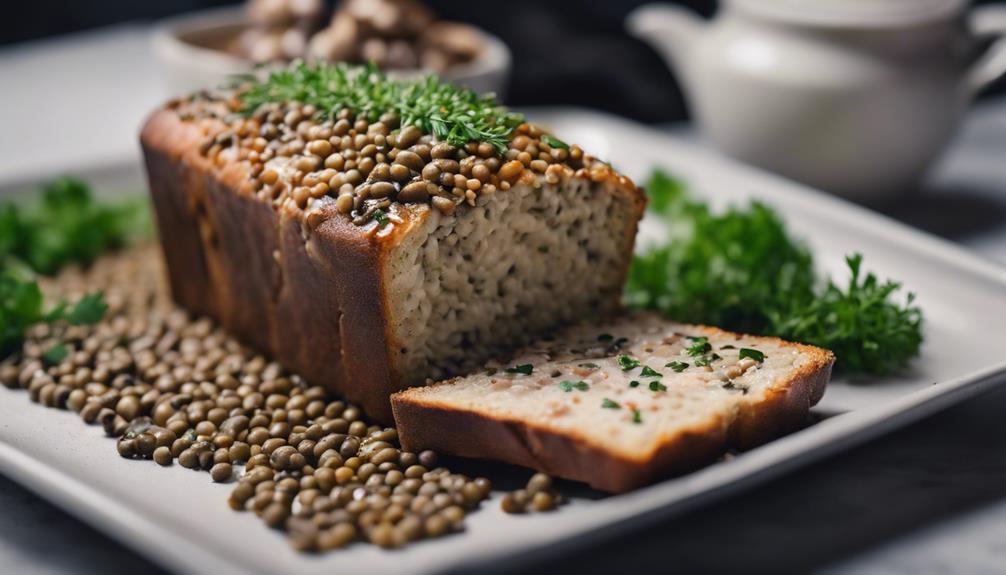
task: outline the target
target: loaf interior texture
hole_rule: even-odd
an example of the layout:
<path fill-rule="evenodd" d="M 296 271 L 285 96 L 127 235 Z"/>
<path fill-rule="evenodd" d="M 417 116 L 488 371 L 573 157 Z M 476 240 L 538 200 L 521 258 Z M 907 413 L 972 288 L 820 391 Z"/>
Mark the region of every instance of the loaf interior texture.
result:
<path fill-rule="evenodd" d="M 623 492 L 710 462 L 732 448 L 742 449 L 757 445 L 802 425 L 824 391 L 834 359 L 829 351 L 775 339 L 742 335 L 705 327 L 670 323 L 652 315 L 639 315 L 601 326 L 589 325 L 570 328 L 557 336 L 530 346 L 506 364 L 491 363 L 479 373 L 427 387 L 407 390 L 393 396 L 393 406 L 401 440 L 406 449 L 430 449 L 467 457 L 502 460 L 587 483 L 602 491 Z"/>
<path fill-rule="evenodd" d="M 457 215 L 443 216 L 434 212 L 394 249 L 383 276 L 388 278 L 388 312 L 394 340 L 399 344 L 397 363 L 408 385 L 420 383 L 426 378 L 439 379 L 476 368 L 492 357 L 509 351 L 515 343 L 524 344 L 556 327 L 587 317 L 603 317 L 616 309 L 623 282 L 626 255 L 638 214 L 635 205 L 616 194 L 599 190 L 600 185 L 584 179 L 538 188 L 523 183 Z"/>

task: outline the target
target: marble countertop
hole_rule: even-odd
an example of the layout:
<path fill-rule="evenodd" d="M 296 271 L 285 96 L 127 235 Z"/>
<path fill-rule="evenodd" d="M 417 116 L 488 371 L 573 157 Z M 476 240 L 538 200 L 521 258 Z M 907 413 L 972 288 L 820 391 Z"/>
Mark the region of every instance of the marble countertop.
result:
<path fill-rule="evenodd" d="M 575 569 L 586 573 L 664 570 L 715 572 L 792 572 L 819 571 L 835 575 L 850 573 L 1002 573 L 1006 565 L 1006 430 L 1006 388 L 972 400 L 888 436 L 745 493 L 552 564 L 534 566 L 534 571 Z M 0 172 L 6 181 L 31 179 L 36 174 L 137 159 L 135 132 L 145 113 L 165 97 L 149 45 L 149 27 L 133 25 L 0 50 L 0 78 L 6 79 L 0 117 Z M 961 136 L 912 202 L 890 208 L 892 216 L 962 244 L 986 257 L 1006 264 L 1006 101 L 983 101 L 970 115 Z M 159 573 L 163 570 L 0 475 L 0 573 Z"/>

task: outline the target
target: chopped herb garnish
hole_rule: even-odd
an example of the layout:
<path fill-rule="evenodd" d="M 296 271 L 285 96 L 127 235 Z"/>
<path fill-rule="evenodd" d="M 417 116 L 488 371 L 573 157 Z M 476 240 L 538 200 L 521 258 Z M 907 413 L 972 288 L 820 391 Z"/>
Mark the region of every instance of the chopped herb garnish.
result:
<path fill-rule="evenodd" d="M 639 386 L 640 384 L 640 382 L 636 380 L 633 380 L 629 382 L 629 387 L 631 388 L 635 388 Z"/>
<path fill-rule="evenodd" d="M 648 366 L 644 366 L 641 371 L 640 375 L 643 377 L 662 377 L 663 374 L 654 370 Z"/>
<path fill-rule="evenodd" d="M 475 141 L 489 143 L 500 155 L 506 151 L 510 135 L 523 121 L 523 115 L 506 111 L 491 96 L 481 96 L 473 91 L 440 81 L 434 75 L 412 80 L 391 80 L 374 65 L 363 67 L 343 64 L 307 63 L 300 62 L 272 72 L 263 80 L 253 75 L 241 76 L 238 94 L 243 114 L 251 114 L 265 104 L 295 101 L 316 106 L 319 119 L 331 119 L 345 108 L 374 122 L 384 113 L 397 113 L 402 127 L 412 125 L 456 147 Z"/>
<path fill-rule="evenodd" d="M 642 423 L 641 414 L 639 409 L 633 409 L 632 418 L 632 422 L 636 424 L 638 424 Z"/>
<path fill-rule="evenodd" d="M 673 361 L 664 365 L 668 367 L 679 374 L 689 367 L 688 363 L 677 361 Z"/>
<path fill-rule="evenodd" d="M 56 365 L 61 363 L 67 357 L 69 353 L 65 345 L 58 343 L 49 348 L 42 354 L 42 358 L 45 363 L 49 365 Z"/>
<path fill-rule="evenodd" d="M 584 381 L 574 381 L 564 380 L 559 383 L 560 389 L 565 392 L 570 392 L 575 389 L 581 391 L 586 391 L 589 389 L 589 385 Z"/>
<path fill-rule="evenodd" d="M 922 330 L 922 311 L 915 304 L 915 295 L 909 291 L 902 303 L 895 301 L 894 294 L 901 288 L 901 284 L 890 280 L 881 282 L 873 273 L 862 274 L 862 257 L 859 253 L 845 257 L 851 275 L 844 289 L 830 280 L 824 292 L 806 305 L 800 306 L 791 302 L 793 309 L 781 310 L 773 315 L 772 333 L 780 337 L 819 346 L 833 351 L 837 358 L 837 365 L 850 372 L 884 374 L 905 366 L 911 358 L 918 356 L 923 339 Z"/>
<path fill-rule="evenodd" d="M 73 305 L 61 302 L 49 311 L 45 311 L 42 293 L 36 281 L 26 278 L 24 273 L 16 271 L 12 265 L 9 269 L 0 269 L 0 360 L 12 353 L 22 344 L 24 335 L 27 329 L 36 324 L 63 321 L 77 325 L 93 324 L 100 320 L 105 311 L 106 306 L 100 293 L 86 295 Z"/>
<path fill-rule="evenodd" d="M 373 213 L 373 219 L 378 222 L 378 228 L 382 228 L 389 223 L 389 219 L 386 213 L 381 209 L 376 209 Z"/>
<path fill-rule="evenodd" d="M 486 375 L 488 376 L 492 376 L 498 373 L 498 369 L 493 367 L 486 369 Z"/>
<path fill-rule="evenodd" d="M 520 364 L 511 367 L 507 367 L 504 371 L 510 374 L 515 374 L 530 375 L 533 371 L 533 364 Z"/>
<path fill-rule="evenodd" d="M 736 349 L 735 346 L 728 344 L 726 345 L 724 345 L 719 349 L 724 350 L 729 350 Z"/>
<path fill-rule="evenodd" d="M 815 272 L 814 259 L 806 244 L 792 236 L 777 212 L 759 201 L 714 213 L 708 203 L 690 198 L 683 183 L 657 170 L 646 185 L 651 213 L 673 223 L 673 229 L 683 231 L 634 258 L 625 295 L 630 307 L 654 309 L 677 321 L 716 325 L 736 331 L 770 335 L 831 349 L 837 355 L 837 365 L 845 371 L 883 374 L 902 367 L 919 354 L 922 338 L 922 313 L 911 294 L 900 298 L 900 283 L 882 280 L 862 270 L 862 256 L 853 253 L 845 258 L 851 276 L 845 285 L 821 281 Z M 695 355 L 708 353 L 699 349 Z"/>
<path fill-rule="evenodd" d="M 586 363 L 582 363 L 578 364 L 578 367 L 581 367 L 587 369 L 598 369 L 600 366 L 597 364 L 589 362 L 584 362 Z"/>
<path fill-rule="evenodd" d="M 621 407 L 619 403 L 612 400 L 608 398 L 604 398 L 602 402 L 602 408 L 613 409 L 618 409 Z"/>
<path fill-rule="evenodd" d="M 765 358 L 764 352 L 749 348 L 741 348 L 739 352 L 739 359 L 749 358 L 757 362 L 763 362 Z"/>
<path fill-rule="evenodd" d="M 619 355 L 617 358 L 617 362 L 623 371 L 629 371 L 639 366 L 641 361 L 630 356 L 624 355 Z"/>
<path fill-rule="evenodd" d="M 566 143 L 550 135 L 545 135 L 540 139 L 553 148 L 569 149 L 569 145 Z"/>
<path fill-rule="evenodd" d="M 89 264 L 106 251 L 126 245 L 131 237 L 143 234 L 149 222 L 143 202 L 131 202 L 114 204 L 96 200 L 89 186 L 82 181 L 71 178 L 62 178 L 42 187 L 41 202 L 24 210 L 20 205 L 10 204 L 0 205 L 0 265 L 7 268 L 12 260 L 22 263 L 38 274 L 51 275 L 69 263 Z"/>
<path fill-rule="evenodd" d="M 695 365 L 702 367 L 709 366 L 715 361 L 722 358 L 717 354 L 713 353 L 714 354 L 702 356 L 694 361 Z"/>
<path fill-rule="evenodd" d="M 649 384 L 649 389 L 652 391 L 666 391 L 667 389 L 666 385 L 662 384 L 658 381 L 651 381 Z"/>
<path fill-rule="evenodd" d="M 712 347 L 707 338 L 705 337 L 688 337 L 696 343 L 686 348 L 686 353 L 692 357 L 702 355 L 711 351 Z"/>
<path fill-rule="evenodd" d="M 610 334 L 601 334 L 596 338 L 600 342 L 609 342 L 614 340 L 614 336 Z"/>

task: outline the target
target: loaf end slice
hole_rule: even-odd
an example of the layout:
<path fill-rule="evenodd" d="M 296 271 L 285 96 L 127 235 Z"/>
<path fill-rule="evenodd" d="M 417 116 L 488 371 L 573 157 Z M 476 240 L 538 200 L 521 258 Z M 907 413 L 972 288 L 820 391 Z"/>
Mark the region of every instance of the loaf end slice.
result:
<path fill-rule="evenodd" d="M 524 350 L 507 364 L 490 364 L 483 372 L 430 386 L 403 391 L 392 396 L 392 405 L 402 444 L 407 450 L 431 449 L 460 456 L 496 460 L 526 466 L 564 478 L 581 481 L 605 492 L 624 492 L 712 462 L 730 449 L 750 448 L 799 427 L 822 396 L 835 358 L 826 350 L 770 338 L 736 334 L 708 327 L 671 323 L 649 314 L 622 319 L 603 326 L 576 326 Z"/>

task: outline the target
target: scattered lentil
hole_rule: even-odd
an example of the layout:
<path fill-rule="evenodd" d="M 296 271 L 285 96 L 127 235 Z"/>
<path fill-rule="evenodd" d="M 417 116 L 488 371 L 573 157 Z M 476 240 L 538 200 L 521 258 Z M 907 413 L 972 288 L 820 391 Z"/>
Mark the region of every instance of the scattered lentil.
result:
<path fill-rule="evenodd" d="M 214 482 L 224 482 L 232 478 L 233 470 L 231 463 L 221 462 L 213 466 L 210 471 L 211 476 Z"/>
<path fill-rule="evenodd" d="M 505 495 L 501 501 L 501 507 L 504 512 L 512 514 L 530 511 L 542 512 L 554 509 L 562 502 L 562 497 L 553 487 L 553 480 L 549 475 L 542 473 L 535 473 L 529 480 L 524 489 L 518 489 Z M 480 484 L 477 480 L 471 485 L 486 489 L 489 488 L 484 484 Z"/>
<path fill-rule="evenodd" d="M 156 449 L 153 454 L 153 459 L 158 465 L 165 466 L 169 466 L 173 461 L 172 453 L 168 447 L 161 446 Z"/>
<path fill-rule="evenodd" d="M 0 363 L 0 376 L 5 386 L 32 390 L 31 399 L 78 411 L 83 422 L 101 424 L 116 440 L 117 451 L 125 458 L 151 459 L 162 467 L 177 463 L 187 469 L 208 471 L 214 482 L 236 481 L 227 503 L 235 511 L 253 510 L 270 527 L 288 530 L 292 547 L 303 550 L 338 549 L 358 539 L 393 548 L 424 537 L 437 537 L 461 528 L 465 515 L 490 495 L 486 478 L 471 479 L 439 467 L 435 452 L 401 452 L 396 430 L 369 425 L 359 408 L 333 397 L 245 347 L 205 319 L 192 318 L 172 304 L 162 277 L 160 257 L 154 246 L 143 246 L 99 260 L 86 270 L 73 269 L 40 284 L 48 297 L 57 298 L 101 288 L 110 307 L 104 319 L 94 326 L 54 325 L 48 333 L 29 333 L 22 353 Z M 67 345 L 84 342 L 92 352 L 47 367 L 26 351 L 47 348 L 57 342 Z M 69 389 L 60 378 L 81 368 L 89 370 L 92 380 Z"/>

